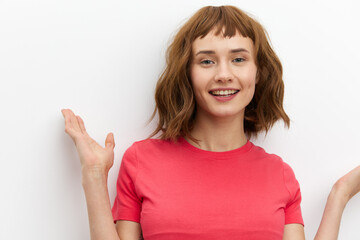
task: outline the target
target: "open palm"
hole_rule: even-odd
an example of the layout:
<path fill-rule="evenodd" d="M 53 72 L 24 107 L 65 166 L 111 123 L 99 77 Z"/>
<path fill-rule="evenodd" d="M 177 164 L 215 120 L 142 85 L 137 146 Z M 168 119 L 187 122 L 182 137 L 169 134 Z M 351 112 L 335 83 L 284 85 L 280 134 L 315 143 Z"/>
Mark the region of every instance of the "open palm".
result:
<path fill-rule="evenodd" d="M 91 170 L 99 170 L 107 172 L 112 167 L 114 159 L 114 152 L 113 150 L 115 146 L 114 137 L 112 133 L 108 134 L 105 141 L 105 147 L 100 146 L 97 142 L 90 137 L 86 131 L 84 123 L 80 116 L 76 116 L 70 109 L 63 109 L 61 110 L 65 120 L 65 131 L 73 140 L 76 146 L 80 159 L 81 165 L 83 169 L 85 168 Z"/>

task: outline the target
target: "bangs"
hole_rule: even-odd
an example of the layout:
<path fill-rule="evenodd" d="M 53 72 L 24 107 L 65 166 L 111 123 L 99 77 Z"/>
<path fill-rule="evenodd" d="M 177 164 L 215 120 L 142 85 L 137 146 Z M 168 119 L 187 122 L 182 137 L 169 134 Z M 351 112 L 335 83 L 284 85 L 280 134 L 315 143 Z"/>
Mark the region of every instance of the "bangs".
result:
<path fill-rule="evenodd" d="M 215 36 L 222 34 L 223 37 L 233 37 L 237 32 L 244 37 L 248 37 L 255 41 L 254 27 L 251 18 L 241 11 L 231 6 L 221 6 L 219 7 L 209 7 L 201 9 L 198 14 L 194 16 L 193 20 L 194 26 L 192 34 L 189 35 L 193 37 L 192 41 L 193 40 L 199 37 L 202 38 L 206 36 L 210 31 L 215 30 Z"/>

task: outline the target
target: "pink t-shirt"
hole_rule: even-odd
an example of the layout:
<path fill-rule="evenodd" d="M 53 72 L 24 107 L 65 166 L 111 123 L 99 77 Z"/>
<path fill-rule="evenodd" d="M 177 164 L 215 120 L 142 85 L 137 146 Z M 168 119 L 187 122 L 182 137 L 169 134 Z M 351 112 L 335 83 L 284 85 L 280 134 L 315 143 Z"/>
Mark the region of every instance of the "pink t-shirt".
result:
<path fill-rule="evenodd" d="M 156 139 L 151 139 L 135 142 L 125 153 L 122 160 L 117 185 L 117 195 L 112 210 L 114 221 L 122 219 L 140 223 L 145 240 L 191 240 L 195 239 L 208 240 L 222 239 L 233 240 L 244 239 L 248 240 L 275 239 L 282 239 L 285 224 L 296 223 L 304 225 L 300 208 L 301 196 L 299 184 L 291 167 L 276 155 L 267 153 L 261 148 L 249 141 L 243 146 L 234 150 L 223 152 L 215 152 L 202 150 L 188 143 L 182 136 L 177 143 Z"/>

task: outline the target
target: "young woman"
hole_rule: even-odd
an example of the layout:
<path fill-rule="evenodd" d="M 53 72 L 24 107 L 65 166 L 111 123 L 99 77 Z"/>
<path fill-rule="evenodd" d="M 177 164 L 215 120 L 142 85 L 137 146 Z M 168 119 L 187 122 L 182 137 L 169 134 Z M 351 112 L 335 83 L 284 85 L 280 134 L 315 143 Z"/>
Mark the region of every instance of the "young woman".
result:
<path fill-rule="evenodd" d="M 107 174 L 113 163 L 114 134 L 108 133 L 104 149 L 87 134 L 83 120 L 69 109 L 62 110 L 65 120 L 65 130 L 75 142 L 82 166 L 83 185 L 86 197 L 92 239 L 110 239 L 135 240 L 142 236 L 147 240 L 178 239 L 286 239 L 290 240 L 304 239 L 304 224 L 300 208 L 301 196 L 300 187 L 290 166 L 279 157 L 268 153 L 248 140 L 261 131 L 268 131 L 276 121 L 281 119 L 289 127 L 289 119 L 282 106 L 284 92 L 281 63 L 269 44 L 266 33 L 260 24 L 240 10 L 231 6 L 203 7 L 179 30 L 167 52 L 167 67 L 158 82 L 155 95 L 156 108 L 151 119 L 158 113 L 159 117 L 158 127 L 148 139 L 136 142 L 125 152 L 121 164 L 117 185 L 117 196 L 111 210 L 107 186 Z M 329 195 L 322 220 L 315 239 L 337 239 L 342 213 L 349 199 L 360 191 L 360 168 L 358 167 L 337 181 Z M 150 139 L 160 132 L 159 139 Z"/>

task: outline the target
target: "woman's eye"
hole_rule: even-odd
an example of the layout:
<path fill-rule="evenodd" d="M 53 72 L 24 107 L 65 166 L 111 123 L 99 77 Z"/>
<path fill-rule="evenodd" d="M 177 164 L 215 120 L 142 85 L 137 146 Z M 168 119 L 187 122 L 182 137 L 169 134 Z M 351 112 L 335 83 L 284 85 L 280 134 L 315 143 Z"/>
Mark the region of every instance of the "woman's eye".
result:
<path fill-rule="evenodd" d="M 243 58 L 236 58 L 232 61 L 237 62 L 242 62 L 246 60 Z"/>
<path fill-rule="evenodd" d="M 213 61 L 209 60 L 204 60 L 200 62 L 202 63 L 201 64 L 207 65 L 215 63 Z"/>

